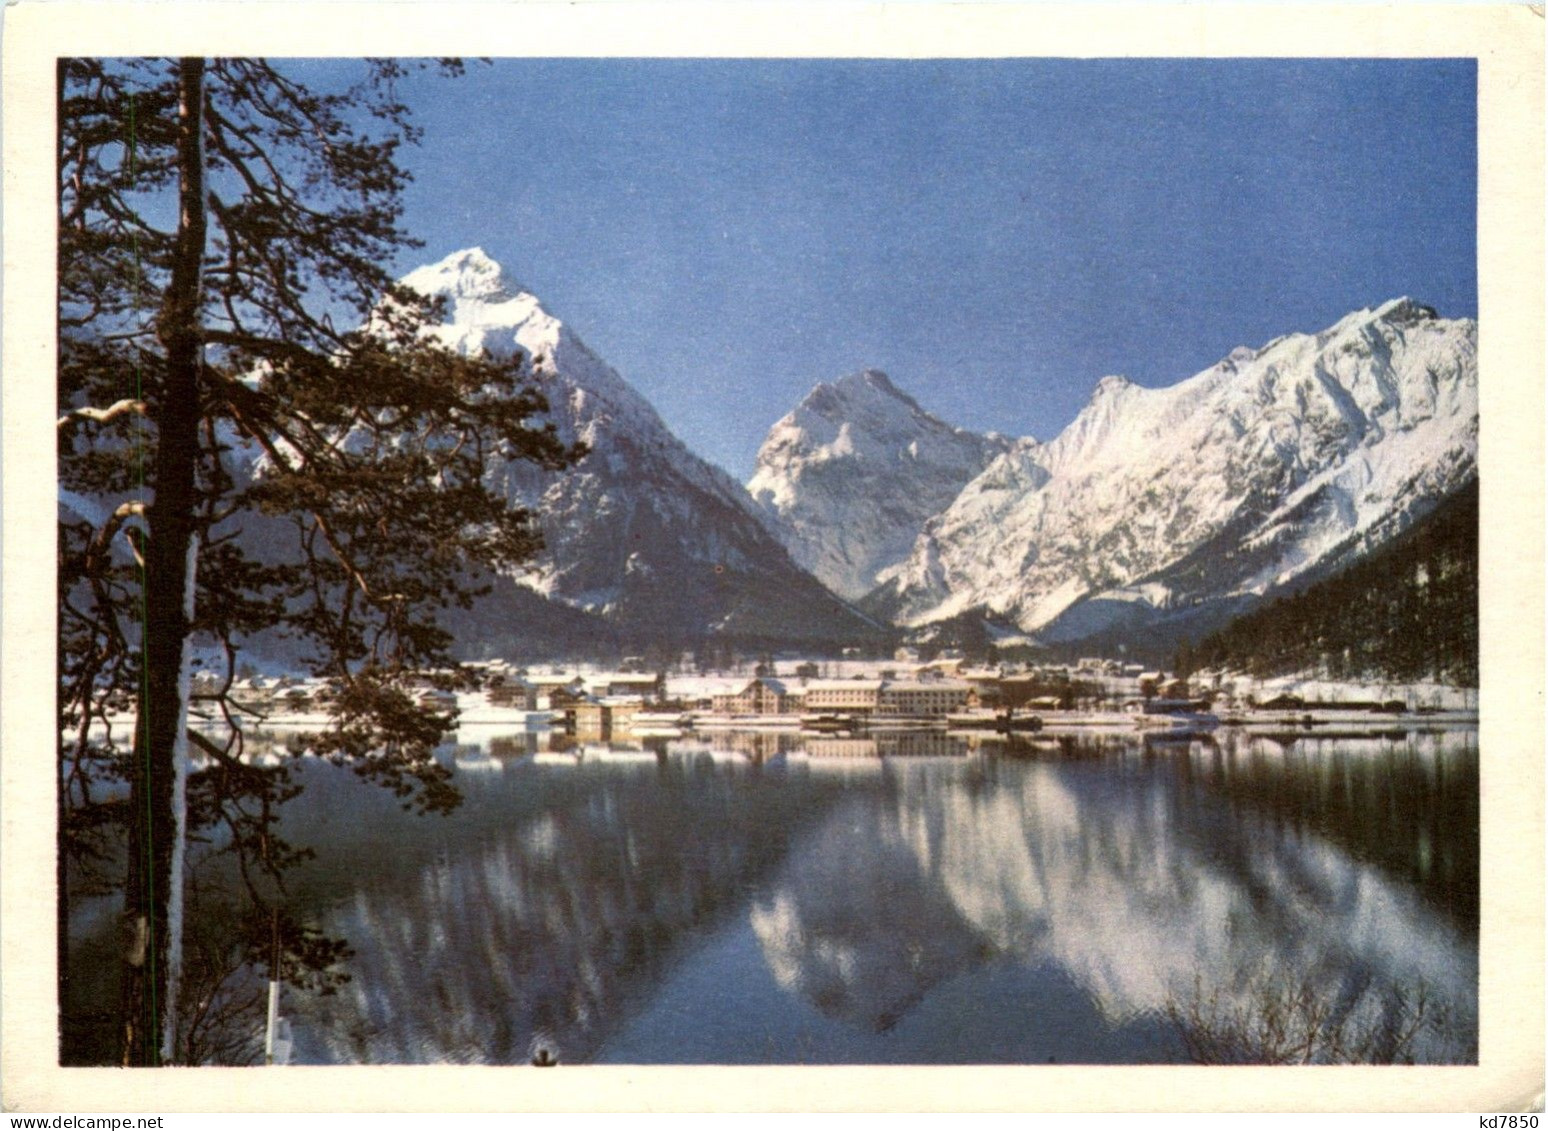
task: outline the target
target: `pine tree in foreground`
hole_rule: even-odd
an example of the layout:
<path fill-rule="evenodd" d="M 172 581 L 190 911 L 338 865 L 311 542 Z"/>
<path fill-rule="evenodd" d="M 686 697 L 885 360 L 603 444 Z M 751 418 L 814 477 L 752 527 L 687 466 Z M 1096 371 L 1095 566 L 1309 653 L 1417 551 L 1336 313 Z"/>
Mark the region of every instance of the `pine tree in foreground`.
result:
<path fill-rule="evenodd" d="M 344 943 L 317 937 L 284 915 L 282 873 L 305 855 L 276 836 L 279 807 L 300 789 L 291 761 L 303 749 L 347 766 L 422 812 L 450 811 L 459 797 L 432 753 L 451 717 L 419 705 L 411 681 L 451 665 L 436 610 L 470 605 L 482 569 L 519 567 L 541 544 L 531 517 L 484 487 L 489 462 L 508 458 L 561 469 L 579 455 L 532 420 L 547 407 L 520 363 L 460 357 L 425 340 L 434 305 L 393 286 L 387 267 L 397 251 L 419 245 L 401 229 L 402 148 L 418 136 L 393 88 L 407 70 L 391 60 L 365 63 L 362 82 L 334 94 L 314 91 L 264 59 L 65 59 L 58 64 L 59 226 L 59 965 L 61 1004 L 67 993 L 70 896 L 122 888 L 124 911 L 116 1058 L 130 1066 L 188 1059 L 208 1037 L 178 1004 L 186 845 L 235 858 L 240 890 L 232 893 L 238 965 L 280 965 L 288 979 L 326 989 Z M 326 684 L 330 721 L 273 766 L 243 756 L 250 719 L 230 696 L 244 642 L 260 631 L 288 636 Z M 187 728 L 190 703 L 228 723 L 221 742 Z M 193 690 L 193 646 L 224 658 Z M 132 713 L 132 743 L 115 742 L 112 722 Z"/>

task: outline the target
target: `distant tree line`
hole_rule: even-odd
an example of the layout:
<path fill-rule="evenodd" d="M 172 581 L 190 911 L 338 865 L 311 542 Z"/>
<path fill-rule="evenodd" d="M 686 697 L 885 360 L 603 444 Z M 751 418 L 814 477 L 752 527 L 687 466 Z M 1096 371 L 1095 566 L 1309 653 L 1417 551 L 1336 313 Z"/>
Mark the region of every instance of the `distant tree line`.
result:
<path fill-rule="evenodd" d="M 994 705 L 1007 708 L 1022 708 L 1032 702 L 1042 700 L 1057 700 L 1059 709 L 1071 710 L 1090 703 L 1099 703 L 1110 697 L 1098 681 L 1075 679 L 1062 672 L 1044 673 L 1007 681 L 1000 686 Z"/>
<path fill-rule="evenodd" d="M 1311 671 L 1332 679 L 1377 678 L 1396 681 L 1434 680 L 1461 686 L 1478 686 L 1478 487 L 1475 479 L 1392 543 L 1333 576 L 1262 606 L 1195 644 L 1183 643 L 1172 665 L 1182 675 L 1204 668 L 1226 668 L 1264 677 Z"/>

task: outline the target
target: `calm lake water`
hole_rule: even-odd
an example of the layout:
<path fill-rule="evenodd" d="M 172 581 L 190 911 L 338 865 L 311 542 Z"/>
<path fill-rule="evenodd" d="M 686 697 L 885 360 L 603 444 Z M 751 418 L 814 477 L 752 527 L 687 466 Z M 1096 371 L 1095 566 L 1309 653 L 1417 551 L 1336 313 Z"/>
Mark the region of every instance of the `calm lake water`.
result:
<path fill-rule="evenodd" d="M 1478 755 L 1474 729 L 1361 737 L 1218 737 L 1150 743 L 1126 735 L 969 746 L 937 734 L 864 741 L 731 733 L 552 752 L 550 737 L 465 726 L 452 753 L 466 801 L 450 818 L 411 817 L 346 773 L 313 766 L 287 820 L 288 836 L 319 851 L 292 884 L 292 907 L 316 927 L 351 943 L 350 982 L 329 998 L 285 994 L 299 1063 L 528 1063 L 540 1046 L 567 1063 L 1135 1063 L 1187 1061 L 1285 1012 L 1305 1011 L 1363 1058 L 1477 1059 Z M 1391 1040 L 1420 1007 L 1424 1021 L 1393 1050 Z"/>

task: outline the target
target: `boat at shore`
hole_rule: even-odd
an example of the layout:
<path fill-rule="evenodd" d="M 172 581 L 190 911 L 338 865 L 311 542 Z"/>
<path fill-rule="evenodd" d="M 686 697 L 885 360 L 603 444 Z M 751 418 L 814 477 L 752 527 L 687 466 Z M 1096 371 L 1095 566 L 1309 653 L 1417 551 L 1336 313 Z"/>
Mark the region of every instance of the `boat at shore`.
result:
<path fill-rule="evenodd" d="M 1000 732 L 1028 732 L 1041 730 L 1044 724 L 1041 716 L 1029 714 L 1017 714 L 1015 710 L 998 711 L 986 709 L 949 713 L 945 719 L 947 728 L 954 730 L 990 730 Z"/>
<path fill-rule="evenodd" d="M 853 731 L 864 725 L 853 716 L 833 713 L 800 715 L 800 730 L 820 733 L 841 733 Z"/>
<path fill-rule="evenodd" d="M 668 710 L 664 711 L 638 710 L 631 717 L 631 724 L 636 727 L 666 726 L 681 727 L 688 725 L 692 719 L 692 714 L 683 710 Z"/>

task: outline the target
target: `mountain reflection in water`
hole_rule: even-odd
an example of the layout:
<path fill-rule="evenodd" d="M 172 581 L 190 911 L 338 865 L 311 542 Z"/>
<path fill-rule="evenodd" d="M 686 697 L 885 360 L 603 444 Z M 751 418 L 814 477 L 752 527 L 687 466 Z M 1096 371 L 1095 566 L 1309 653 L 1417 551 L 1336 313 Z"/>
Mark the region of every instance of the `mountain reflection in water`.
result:
<path fill-rule="evenodd" d="M 1229 738 L 1149 745 L 1130 737 L 986 744 L 982 753 L 932 734 L 912 758 L 878 740 L 726 734 L 629 746 L 552 746 L 548 738 L 464 727 L 454 756 L 467 802 L 448 820 L 409 818 L 323 765 L 307 771 L 308 789 L 289 815 L 290 835 L 320 852 L 293 888 L 295 901 L 322 930 L 350 939 L 352 981 L 335 997 L 288 1001 L 301 1062 L 528 1062 L 539 1040 L 563 1062 L 1159 1062 L 1185 1057 L 1167 1007 L 1202 987 L 1222 1002 L 1246 1005 L 1264 976 L 1319 987 L 1344 1015 L 1378 1016 L 1398 995 L 1423 988 L 1445 1022 L 1415 1038 L 1419 1060 L 1452 1061 L 1477 1058 L 1477 750 L 1474 730 L 1360 739 Z"/>

